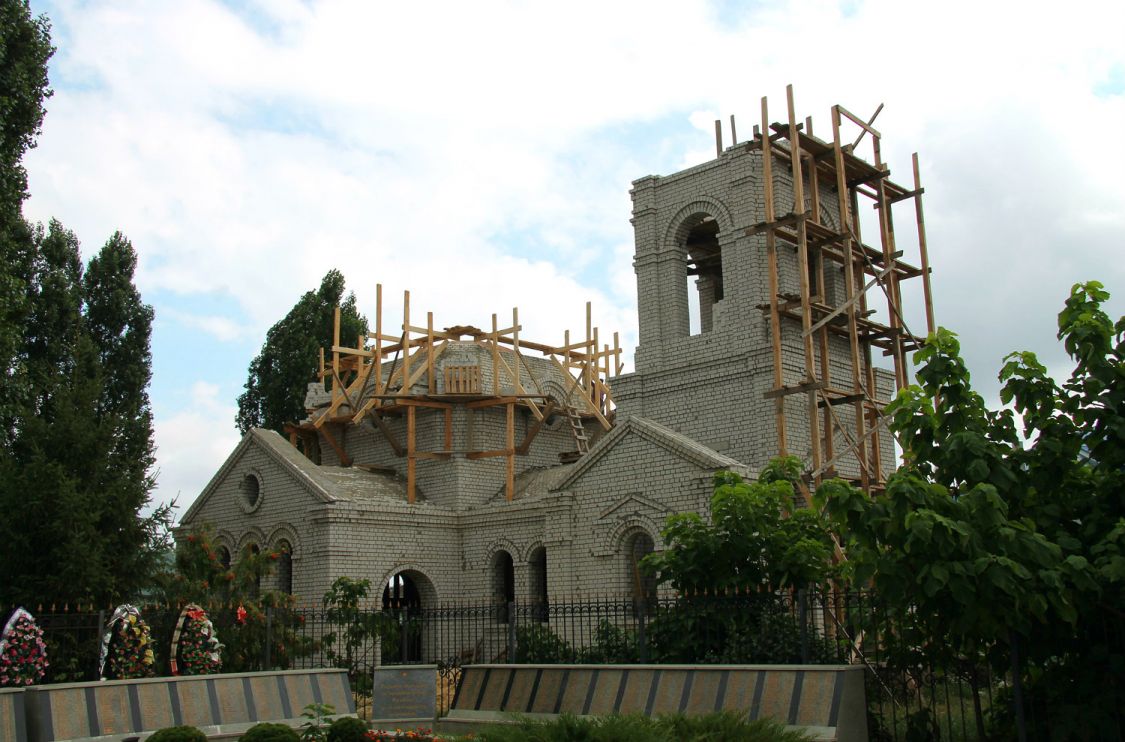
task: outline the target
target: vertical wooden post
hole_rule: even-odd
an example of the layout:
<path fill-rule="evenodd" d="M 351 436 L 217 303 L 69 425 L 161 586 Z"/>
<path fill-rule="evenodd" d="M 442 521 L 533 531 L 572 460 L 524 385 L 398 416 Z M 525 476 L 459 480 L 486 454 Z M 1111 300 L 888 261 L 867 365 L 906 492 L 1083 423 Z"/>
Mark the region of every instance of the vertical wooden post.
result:
<path fill-rule="evenodd" d="M 734 114 L 730 114 L 730 121 L 732 141 L 732 146 L 737 145 L 738 143 L 737 135 L 736 130 L 736 123 Z"/>
<path fill-rule="evenodd" d="M 333 404 L 336 404 L 341 393 L 339 386 L 339 367 L 340 355 L 338 349 L 340 345 L 340 335 L 341 311 L 339 306 L 335 307 L 334 314 L 333 347 L 332 358 L 332 368 L 333 374 L 331 390 Z"/>
<path fill-rule="evenodd" d="M 807 224 L 803 215 L 805 211 L 799 135 L 795 115 L 792 84 L 786 87 L 789 130 L 790 161 L 793 179 L 794 199 L 793 212 L 802 215 L 797 221 L 798 265 L 802 311 L 802 330 L 804 345 L 806 382 L 816 383 L 815 352 L 811 330 L 812 323 L 808 257 Z M 817 389 L 811 389 L 808 393 L 808 414 L 813 471 L 819 471 L 821 463 L 818 398 Z M 814 488 L 819 481 L 813 481 Z"/>
<path fill-rule="evenodd" d="M 519 323 L 518 308 L 513 307 L 512 312 L 513 340 L 513 348 L 515 355 L 514 364 L 514 386 L 516 394 L 521 395 L 524 393 L 521 376 L 522 364 L 520 356 L 519 331 Z"/>
<path fill-rule="evenodd" d="M 435 354 L 434 340 L 433 317 L 433 312 L 427 312 L 427 363 L 428 393 L 433 395 L 436 391 Z"/>
<path fill-rule="evenodd" d="M 506 498 L 510 503 L 514 498 L 515 449 L 514 430 L 515 407 L 513 402 L 508 402 L 506 406 Z"/>
<path fill-rule="evenodd" d="M 616 330 L 613 336 L 614 373 L 615 376 L 620 375 L 622 371 L 623 365 L 620 359 L 621 355 L 621 351 L 619 338 L 619 334 Z"/>
<path fill-rule="evenodd" d="M 414 504 L 416 493 L 416 407 L 410 403 L 407 407 L 407 499 L 409 504 Z"/>
<path fill-rule="evenodd" d="M 492 330 L 490 336 L 492 347 L 493 387 L 493 396 L 500 396 L 500 369 L 499 354 L 498 331 L 497 314 L 492 314 Z"/>
<path fill-rule="evenodd" d="M 854 394 L 861 394 L 863 390 L 856 309 L 853 299 L 857 290 L 853 244 L 850 234 L 849 227 L 852 219 L 840 133 L 841 116 L 838 107 L 832 107 L 833 141 L 840 222 L 844 234 L 842 246 L 844 263 L 847 308 L 848 336 L 852 378 L 852 390 Z M 866 490 L 868 486 L 868 462 L 866 454 L 866 440 L 865 401 L 861 398 L 854 403 L 855 426 L 857 445 L 857 459 L 859 463 L 861 482 Z M 861 272 L 859 280 L 863 281 Z"/>
<path fill-rule="evenodd" d="M 444 411 L 444 450 L 448 453 L 452 452 L 453 445 L 452 408 L 447 406 Z"/>
<path fill-rule="evenodd" d="M 915 209 L 919 244 L 927 328 L 927 333 L 932 334 L 936 331 L 934 316 L 929 263 L 922 202 L 922 192 L 920 181 L 918 153 L 913 153 L 912 158 Z"/>
<path fill-rule="evenodd" d="M 401 345 L 403 362 L 402 365 L 402 377 L 403 381 L 400 393 L 402 395 L 410 395 L 410 389 L 407 385 L 411 374 L 411 360 L 410 353 L 411 345 L 410 304 L 410 291 L 404 291 L 404 308 L 402 341 Z"/>
<path fill-rule="evenodd" d="M 766 232 L 771 340 L 773 360 L 773 390 L 780 390 L 783 385 L 780 317 L 778 303 L 779 286 L 777 252 L 775 232 L 771 225 Z M 764 188 L 764 220 L 769 226 L 774 222 L 775 216 L 772 170 L 773 150 L 768 134 L 769 128 L 767 98 L 761 97 L 761 129 L 762 161 Z M 785 411 L 785 395 L 775 398 L 774 403 L 779 455 L 788 456 Z"/>
<path fill-rule="evenodd" d="M 584 350 L 585 360 L 582 371 L 583 375 L 583 384 L 588 400 L 590 397 L 592 386 L 592 382 L 589 356 L 591 352 L 590 346 L 592 335 L 592 302 L 588 301 L 586 304 L 586 329 Z M 596 343 L 593 348 L 596 352 Z"/>
<path fill-rule="evenodd" d="M 373 357 L 375 378 L 375 394 L 380 395 L 384 393 L 384 385 L 381 372 L 382 350 L 382 285 L 377 283 L 376 290 L 375 341 L 374 358 Z"/>
<path fill-rule="evenodd" d="M 716 159 L 722 156 L 722 127 L 721 120 L 717 119 L 715 122 L 715 133 Z"/>

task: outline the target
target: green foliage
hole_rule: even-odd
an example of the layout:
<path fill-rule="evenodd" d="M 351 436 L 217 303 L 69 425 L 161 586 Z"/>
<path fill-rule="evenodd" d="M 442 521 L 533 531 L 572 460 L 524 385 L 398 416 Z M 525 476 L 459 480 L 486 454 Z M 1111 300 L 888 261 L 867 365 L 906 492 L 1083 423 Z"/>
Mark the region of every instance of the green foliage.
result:
<path fill-rule="evenodd" d="M 153 310 L 141 302 L 132 280 L 137 258 L 129 241 L 117 233 L 83 271 L 77 237 L 53 220 L 48 228 L 33 231 L 26 276 L 27 303 L 11 385 L 22 390 L 5 421 L 6 444 L 0 451 L 0 507 L 16 516 L 0 523 L 0 602 L 27 603 L 90 600 L 104 604 L 134 597 L 150 582 L 168 542 L 171 507 L 163 506 L 144 516 L 153 482 L 152 420 L 146 390 L 150 375 L 149 340 Z"/>
<path fill-rule="evenodd" d="M 708 591 L 748 590 L 769 592 L 823 581 L 831 572 L 832 541 L 820 515 L 810 508 L 797 506 L 794 486 L 799 472 L 799 460 L 789 457 L 773 461 L 764 469 L 758 483 L 748 484 L 733 472 L 721 471 L 714 475 L 715 489 L 711 502 L 710 523 L 694 512 L 669 516 L 663 535 L 667 549 L 644 558 L 645 567 L 656 573 L 659 584 L 669 584 L 681 593 Z"/>
<path fill-rule="evenodd" d="M 372 680 L 371 667 L 361 663 L 361 658 L 371 655 L 364 649 L 367 645 L 384 637 L 384 646 L 390 637 L 397 644 L 383 655 L 392 658 L 397 647 L 399 628 L 393 616 L 381 611 L 376 611 L 361 606 L 368 598 L 370 583 L 368 579 L 357 580 L 347 577 L 338 577 L 323 597 L 322 603 L 326 610 L 326 623 L 336 628 L 325 633 L 321 639 L 322 648 L 329 659 L 335 666 L 347 668 L 353 690 L 369 695 Z"/>
<path fill-rule="evenodd" d="M 564 663 L 577 661 L 577 654 L 565 639 L 558 636 L 547 624 L 534 623 L 526 625 L 519 625 L 516 629 L 517 645 L 515 663 Z"/>
<path fill-rule="evenodd" d="M 597 717 L 578 717 L 566 714 L 551 720 L 538 720 L 516 717 L 516 723 L 491 725 L 482 729 L 470 738 L 484 742 L 576 742 L 799 742 L 810 738 L 803 732 L 785 729 L 783 725 L 770 719 L 746 721 L 741 714 L 724 712 L 692 716 L 670 715 L 651 718 L 640 714 Z"/>
<path fill-rule="evenodd" d="M 368 729 L 367 723 L 357 717 L 342 717 L 333 721 L 327 731 L 327 742 L 364 742 L 366 733 Z"/>
<path fill-rule="evenodd" d="M 301 739 L 296 730 L 284 724 L 276 723 L 259 723 L 250 728 L 239 737 L 239 742 L 300 742 Z"/>
<path fill-rule="evenodd" d="M 147 742 L 207 742 L 207 736 L 200 730 L 191 726 L 176 726 L 165 728 L 158 730 L 147 738 Z"/>
<path fill-rule="evenodd" d="M 206 524 L 183 535 L 176 544 L 175 570 L 160 577 L 161 602 L 170 605 L 198 604 L 206 608 L 226 606 L 226 610 L 211 610 L 211 620 L 224 646 L 222 654 L 224 672 L 243 672 L 263 669 L 262 648 L 270 637 L 270 667 L 283 669 L 291 666 L 295 658 L 302 656 L 312 649 L 312 644 L 301 632 L 303 617 L 294 611 L 295 597 L 278 591 L 261 591 L 259 587 L 262 580 L 271 574 L 280 553 L 271 551 L 254 552 L 248 547 L 239 555 L 233 555 L 231 566 L 224 565 L 215 542 L 213 528 Z M 171 636 L 171 624 L 160 627 L 159 635 Z M 168 612 L 167 620 L 174 620 L 173 612 Z"/>
<path fill-rule="evenodd" d="M 1074 286 L 1059 317 L 1058 336 L 1075 365 L 1067 381 L 1059 385 L 1030 352 L 1008 354 L 1001 372 L 1001 400 L 1012 408 L 990 411 L 972 388 L 954 334 L 942 329 L 930 337 L 917 355 L 919 385 L 904 389 L 888 409 L 908 463 L 888 480 L 885 494 L 869 499 L 839 480 L 822 485 L 816 495 L 841 535 L 858 584 L 871 584 L 887 607 L 886 617 L 899 629 L 885 656 L 903 663 L 926 661 L 977 663 L 988 660 L 998 672 L 1009 668 L 1013 644 L 1019 648 L 1028 697 L 1049 705 L 1053 729 L 1101 729 L 1118 706 L 1121 688 L 1091 680 L 1118 676 L 1125 664 L 1125 646 L 1107 623 L 1121 618 L 1114 609 L 1125 602 L 1125 317 L 1113 323 L 1100 307 L 1110 296 L 1097 281 Z"/>
<path fill-rule="evenodd" d="M 288 314 L 269 330 L 263 348 L 250 364 L 244 393 L 239 397 L 236 424 L 243 434 L 253 427 L 269 428 L 282 433 L 284 424 L 302 419 L 305 415 L 304 402 L 308 383 L 315 381 L 319 350 L 333 345 L 335 308 L 341 308 L 341 342 L 351 344 L 368 330 L 367 321 L 358 311 L 354 294 L 344 297 L 345 279 L 339 271 L 331 270 L 324 277 L 318 290 L 306 292 Z"/>
<path fill-rule="evenodd" d="M 28 272 L 33 241 L 31 229 L 21 216 L 22 205 L 27 196 L 27 177 L 22 161 L 27 150 L 34 147 L 45 113 L 45 101 L 50 95 L 47 64 L 54 51 L 50 41 L 50 24 L 44 15 L 33 19 L 26 0 L 0 0 L 0 368 L 4 381 L 0 386 L 0 418 L 4 423 L 0 444 L 7 445 L 11 433 L 10 421 L 28 387 L 18 376 L 22 331 L 28 310 Z"/>
<path fill-rule="evenodd" d="M 319 703 L 307 704 L 301 715 L 307 720 L 302 724 L 300 739 L 304 742 L 325 742 L 328 735 L 328 726 L 325 722 L 325 718 L 334 714 L 335 709 L 331 704 Z"/>

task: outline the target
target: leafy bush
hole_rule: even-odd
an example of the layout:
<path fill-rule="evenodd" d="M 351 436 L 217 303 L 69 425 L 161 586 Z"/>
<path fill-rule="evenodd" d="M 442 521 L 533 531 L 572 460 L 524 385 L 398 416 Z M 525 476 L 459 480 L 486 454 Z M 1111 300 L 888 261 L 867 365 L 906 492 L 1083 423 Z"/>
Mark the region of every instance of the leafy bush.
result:
<path fill-rule="evenodd" d="M 147 742 L 207 742 L 207 737 L 202 731 L 192 726 L 175 726 L 161 729 L 157 731 L 149 737 Z"/>
<path fill-rule="evenodd" d="M 581 661 L 591 663 L 630 663 L 639 661 L 640 656 L 637 638 L 634 632 L 623 628 L 603 618 L 595 631 L 594 644 L 581 652 Z"/>
<path fill-rule="evenodd" d="M 300 738 L 297 732 L 287 725 L 278 723 L 259 723 L 249 729 L 239 737 L 239 742 L 300 742 Z"/>
<path fill-rule="evenodd" d="M 540 742 L 569 742 L 576 739 L 585 742 L 679 742 L 683 741 L 710 742 L 802 742 L 810 738 L 802 732 L 786 730 L 780 723 L 767 719 L 746 722 L 740 714 L 725 712 L 696 716 L 671 715 L 652 718 L 640 714 L 582 718 L 564 714 L 557 719 L 548 721 L 519 718 L 515 724 L 489 726 L 477 732 L 476 736 L 459 738 L 463 740 L 473 739 L 479 742 L 524 742 L 531 739 Z"/>
<path fill-rule="evenodd" d="M 366 733 L 369 729 L 365 721 L 355 717 L 342 717 L 333 721 L 329 727 L 327 734 L 327 742 L 364 742 Z"/>
<path fill-rule="evenodd" d="M 516 638 L 517 646 L 515 662 L 520 663 L 559 663 L 574 662 L 576 654 L 572 647 L 546 624 L 530 624 L 516 627 Z"/>

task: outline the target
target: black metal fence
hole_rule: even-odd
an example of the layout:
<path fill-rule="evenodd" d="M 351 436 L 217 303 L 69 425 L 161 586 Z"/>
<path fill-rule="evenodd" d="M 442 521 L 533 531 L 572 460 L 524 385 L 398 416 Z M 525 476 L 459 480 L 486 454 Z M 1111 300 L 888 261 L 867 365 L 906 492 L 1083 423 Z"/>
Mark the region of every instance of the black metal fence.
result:
<path fill-rule="evenodd" d="M 243 615 L 236 606 L 212 606 L 208 611 L 225 645 L 224 671 L 346 666 L 361 715 L 369 703 L 373 668 L 382 665 L 417 663 L 435 664 L 439 714 L 448 708 L 463 665 L 488 662 L 545 663 L 862 664 L 866 669 L 869 725 L 872 739 L 895 740 L 928 739 L 963 740 L 1016 738 L 1021 723 L 1028 739 L 1061 739 L 1042 685 L 1026 693 L 1011 670 L 996 671 L 995 656 L 963 657 L 940 651 L 941 636 L 921 643 L 903 638 L 909 634 L 887 616 L 878 601 L 868 594 L 795 591 L 776 595 L 750 594 L 653 597 L 645 600 L 611 597 L 553 600 L 546 604 L 492 603 L 442 606 L 268 609 Z M 109 611 L 40 611 L 36 617 L 44 631 L 51 662 L 47 682 L 89 680 L 97 678 L 97 645 Z M 167 674 L 168 649 L 177 607 L 148 607 L 143 612 L 157 646 L 157 674 Z M 1101 654 L 1125 653 L 1125 623 L 1118 617 L 1105 621 L 1090 643 L 1102 643 Z M 1120 705 L 1107 711 L 1109 720 L 1095 739 L 1122 739 L 1125 722 Z M 1093 679 L 1125 691 L 1121 675 Z"/>

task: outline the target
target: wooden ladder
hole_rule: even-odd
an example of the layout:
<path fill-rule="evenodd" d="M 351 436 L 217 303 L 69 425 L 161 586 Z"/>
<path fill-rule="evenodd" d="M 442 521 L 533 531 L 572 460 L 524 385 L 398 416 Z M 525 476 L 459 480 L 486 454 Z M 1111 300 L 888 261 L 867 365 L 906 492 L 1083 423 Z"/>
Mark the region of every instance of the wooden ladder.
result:
<path fill-rule="evenodd" d="M 589 452 L 589 441 L 585 433 L 582 421 L 577 409 L 571 405 L 567 405 L 565 408 L 567 418 L 569 422 L 577 446 L 578 454 L 583 455 Z"/>

